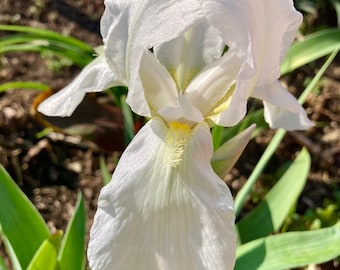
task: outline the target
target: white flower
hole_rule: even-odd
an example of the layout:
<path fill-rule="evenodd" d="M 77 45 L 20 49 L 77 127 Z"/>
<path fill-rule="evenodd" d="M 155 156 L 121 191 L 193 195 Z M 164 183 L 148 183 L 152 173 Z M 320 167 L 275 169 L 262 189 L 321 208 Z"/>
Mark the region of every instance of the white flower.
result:
<path fill-rule="evenodd" d="M 136 136 L 121 158 L 110 183 L 103 189 L 99 198 L 98 207 L 91 233 L 88 255 L 92 269 L 183 269 L 232 269 L 234 265 L 236 245 L 234 223 L 233 200 L 228 188 L 212 169 L 210 164 L 213 152 L 211 136 L 207 122 L 213 122 L 227 108 L 234 89 L 235 78 L 242 62 L 240 58 L 232 54 L 227 54 L 216 61 L 210 53 L 215 52 L 216 42 L 208 42 L 213 39 L 221 44 L 213 29 L 205 24 L 199 24 L 179 37 L 154 48 L 155 55 L 166 65 L 168 69 L 157 60 L 152 53 L 145 51 L 142 57 L 140 67 L 141 89 L 144 93 L 152 119 Z M 188 46 L 196 46 L 195 50 L 189 50 L 191 54 L 186 53 L 185 60 L 182 57 Z M 192 70 L 192 65 L 204 68 L 198 73 Z M 236 156 L 240 147 L 233 151 Z M 218 45 L 220 55 L 223 47 Z M 196 56 L 195 51 L 201 52 Z"/>
<path fill-rule="evenodd" d="M 278 82 L 280 63 L 293 39 L 302 16 L 295 11 L 291 0 L 272 1 L 240 0 L 156 0 L 136 1 L 117 0 L 106 2 L 106 9 L 101 22 L 101 28 L 104 44 L 104 54 L 99 56 L 82 71 L 75 81 L 42 104 L 39 109 L 48 115 L 70 115 L 87 92 L 104 90 L 110 86 L 125 85 L 129 87 L 127 101 L 135 113 L 152 118 L 140 131 L 123 154 L 110 182 L 101 192 L 89 242 L 88 257 L 92 270 L 119 269 L 233 269 L 235 258 L 236 242 L 232 196 L 227 187 L 211 167 L 211 159 L 215 162 L 215 170 L 220 174 L 224 175 L 244 145 L 238 144 L 221 149 L 214 158 L 209 125 L 231 126 L 239 122 L 245 115 L 247 98 L 251 96 L 262 99 L 265 107 L 265 117 L 271 126 L 292 129 L 306 128 L 311 124 L 301 106 Z M 224 159 L 230 160 L 225 167 L 221 166 Z M 233 155 L 225 154 L 229 149 L 233 149 Z M 250 127 L 245 136 L 249 140 Z"/>
<path fill-rule="evenodd" d="M 186 61 L 187 72 L 197 73 L 207 64 L 221 57 L 223 45 L 229 47 L 227 52 L 234 60 L 237 56 L 242 63 L 235 78 L 235 88 L 228 107 L 215 122 L 221 125 L 233 125 L 242 119 L 246 112 L 246 99 L 251 96 L 263 100 L 265 111 L 265 118 L 272 128 L 281 127 L 289 130 L 296 129 L 305 129 L 312 125 L 305 112 L 292 95 L 281 86 L 277 79 L 280 74 L 280 65 L 291 43 L 302 20 L 302 16 L 294 9 L 292 0 L 273 1 L 269 0 L 214 0 L 210 1 L 202 0 L 170 0 L 148 1 L 105 0 L 106 8 L 101 21 L 101 29 L 104 45 L 104 53 L 97 58 L 86 67 L 72 83 L 44 102 L 39 106 L 39 110 L 47 115 L 62 116 L 69 116 L 81 101 L 86 92 L 102 91 L 112 86 L 125 85 L 129 87 L 128 102 L 136 113 L 145 116 L 152 116 L 143 92 L 139 75 L 141 60 L 145 49 L 155 48 L 177 38 L 185 32 L 200 25 L 206 28 L 211 28 L 210 37 L 196 37 L 196 40 L 191 39 L 190 45 L 187 49 L 188 54 L 185 59 L 180 54 L 176 55 L 181 48 L 172 47 L 168 54 L 168 63 L 163 59 L 166 52 L 161 53 L 159 59 L 167 68 L 171 68 L 171 64 Z M 195 42 L 204 42 L 203 46 L 195 46 Z M 200 53 L 199 60 L 192 60 Z"/>

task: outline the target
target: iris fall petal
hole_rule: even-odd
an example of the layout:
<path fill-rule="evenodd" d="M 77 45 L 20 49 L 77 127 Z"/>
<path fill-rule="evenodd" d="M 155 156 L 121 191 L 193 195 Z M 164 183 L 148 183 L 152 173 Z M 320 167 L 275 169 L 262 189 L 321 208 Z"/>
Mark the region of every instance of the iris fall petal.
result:
<path fill-rule="evenodd" d="M 71 83 L 43 102 L 39 105 L 38 110 L 43 113 L 50 116 L 70 116 L 83 99 L 86 93 L 91 92 L 97 92 L 105 90 L 118 84 L 117 83 L 116 79 L 107 64 L 103 56 L 100 55 L 89 63 Z"/>
<path fill-rule="evenodd" d="M 168 128 L 161 119 L 156 117 L 147 123 L 134 139 L 121 158 L 110 183 L 103 189 L 99 198 L 99 206 L 91 232 L 91 239 L 88 251 L 88 256 L 92 270 L 127 269 L 155 270 L 162 269 L 166 270 L 175 269 L 179 270 L 196 269 L 233 269 L 234 262 L 235 242 L 233 203 L 231 195 L 227 187 L 213 171 L 210 164 L 212 153 L 211 135 L 206 124 L 197 125 L 192 131 L 184 124 L 176 123 Z"/>
<path fill-rule="evenodd" d="M 255 88 L 253 95 L 256 98 L 262 99 L 264 104 L 264 114 L 266 122 L 270 125 L 271 128 L 277 128 L 281 127 L 287 130 L 293 130 L 306 129 L 312 127 L 313 123 L 309 120 L 305 111 L 301 105 L 298 102 L 294 96 L 290 94 L 287 90 L 282 87 L 278 81 L 275 81 L 274 83 L 260 87 Z"/>

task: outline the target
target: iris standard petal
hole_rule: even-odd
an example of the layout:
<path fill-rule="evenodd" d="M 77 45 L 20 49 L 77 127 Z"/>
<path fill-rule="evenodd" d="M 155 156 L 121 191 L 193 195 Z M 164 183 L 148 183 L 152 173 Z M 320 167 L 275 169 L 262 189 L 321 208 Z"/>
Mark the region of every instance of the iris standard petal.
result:
<path fill-rule="evenodd" d="M 136 136 L 122 156 L 110 183 L 103 189 L 99 198 L 99 205 L 91 232 L 88 254 L 91 270 L 121 269 L 162 270 L 212 269 L 223 270 L 233 269 L 235 257 L 235 240 L 233 202 L 228 188 L 212 170 L 209 162 L 212 155 L 212 144 L 209 129 L 204 123 L 191 130 L 186 124 L 172 123 L 168 127 L 158 118 L 154 118 L 145 125 Z"/>
<path fill-rule="evenodd" d="M 118 63 L 123 63 L 126 76 L 129 82 L 129 90 L 127 100 L 133 111 L 140 115 L 147 116 L 151 115 L 147 102 L 144 96 L 143 89 L 139 76 L 140 62 L 145 49 L 150 49 L 177 37 L 198 21 L 202 20 L 202 15 L 196 0 L 158 0 L 157 2 L 150 0 L 137 0 L 133 1 L 119 0 L 106 0 L 105 4 L 111 15 L 106 17 L 110 20 L 104 20 L 105 24 L 112 19 L 110 30 L 104 29 L 103 34 L 108 33 L 104 38 L 105 52 L 107 61 L 112 69 L 119 68 Z"/>
<path fill-rule="evenodd" d="M 263 0 L 259 1 L 253 0 L 223 1 L 214 0 L 210 1 L 198 0 L 201 4 L 207 18 L 212 25 L 219 30 L 225 42 L 229 45 L 231 49 L 238 49 L 239 53 L 245 54 L 247 57 L 245 66 L 240 75 L 246 74 L 252 69 L 256 69 L 256 83 L 260 85 L 272 82 L 280 76 L 280 64 L 295 36 L 302 21 L 302 17 L 300 13 L 295 10 L 292 0 L 283 0 L 279 1 Z"/>
<path fill-rule="evenodd" d="M 91 92 L 99 92 L 120 84 L 116 79 L 114 75 L 108 66 L 103 56 L 100 55 L 87 65 L 73 81 L 65 87 L 47 99 L 39 105 L 38 110 L 39 111 L 46 115 L 53 116 L 70 116 L 83 99 L 86 93 Z"/>
<path fill-rule="evenodd" d="M 236 88 L 234 93 L 239 96 L 232 99 L 239 101 L 230 104 L 229 109 L 222 114 L 226 120 L 236 114 L 232 111 L 239 112 L 242 107 L 245 111 L 245 105 L 244 98 L 250 96 L 257 97 L 261 96 L 266 102 L 265 110 L 266 119 L 272 127 L 282 124 L 289 129 L 299 129 L 310 127 L 311 123 L 307 118 L 303 110 L 287 91 L 284 93 L 277 80 L 280 75 L 280 66 L 283 59 L 297 32 L 298 28 L 302 21 L 302 17 L 300 13 L 295 10 L 292 0 L 273 1 L 269 0 L 258 1 L 250 0 L 228 1 L 219 1 L 215 0 L 209 1 L 198 0 L 202 6 L 208 20 L 211 24 L 219 30 L 225 42 L 229 45 L 230 49 L 234 50 L 240 54 L 246 56 L 244 65 L 242 67 L 237 79 Z M 292 120 L 284 119 L 284 116 L 294 116 Z M 279 106 L 279 108 L 272 107 L 269 103 Z M 275 95 L 275 102 L 272 101 Z"/>
<path fill-rule="evenodd" d="M 104 49 L 104 53 L 106 61 L 117 78 L 118 78 L 122 85 L 128 85 L 128 75 L 126 71 L 127 60 L 128 32 L 130 18 L 131 6 L 131 1 L 117 1 L 105 0 L 105 9 L 102 17 L 100 26 L 101 32 L 103 39 Z"/>
<path fill-rule="evenodd" d="M 258 75 L 257 85 L 259 86 L 270 83 L 279 78 L 280 74 L 280 66 L 285 56 L 297 33 L 299 27 L 302 22 L 302 15 L 294 8 L 292 0 L 270 1 L 272 0 L 261 1 L 264 2 L 261 9 L 256 1 L 248 0 L 249 5 L 252 7 L 248 9 L 251 13 L 248 16 L 252 16 L 253 24 L 251 29 L 252 35 L 252 51 Z"/>
<path fill-rule="evenodd" d="M 144 94 L 147 101 L 149 105 L 152 115 L 155 115 L 159 109 L 171 106 L 175 106 L 179 104 L 179 95 L 174 81 L 166 69 L 158 61 L 149 51 L 145 51 L 142 58 L 141 62 L 140 71 L 140 76 L 144 90 Z"/>
<path fill-rule="evenodd" d="M 215 60 L 221 57 L 225 44 L 214 28 L 204 19 L 203 21 L 195 25 L 189 30 L 178 37 L 172 40 L 154 48 L 154 52 L 157 58 L 168 70 L 176 82 L 179 90 L 184 90 L 193 77 L 206 66 Z"/>
<path fill-rule="evenodd" d="M 215 61 L 206 67 L 193 79 L 184 93 L 188 100 L 198 108 L 204 116 L 211 116 L 208 114 L 218 114 L 221 112 L 215 112 L 216 107 L 224 102 L 228 102 L 228 99 L 232 97 L 234 87 L 231 87 L 235 84 L 237 76 L 244 60 L 236 54 L 232 53 L 226 53 L 223 57 Z M 227 109 L 228 105 L 227 104 L 223 110 Z"/>

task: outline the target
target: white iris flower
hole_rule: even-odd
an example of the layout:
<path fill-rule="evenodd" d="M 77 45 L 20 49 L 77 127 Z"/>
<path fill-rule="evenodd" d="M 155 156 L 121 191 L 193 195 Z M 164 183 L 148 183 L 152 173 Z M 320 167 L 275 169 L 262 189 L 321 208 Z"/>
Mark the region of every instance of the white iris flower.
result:
<path fill-rule="evenodd" d="M 291 0 L 213 0 L 209 1 L 199 0 L 106 0 L 106 7 L 101 23 L 101 31 L 104 43 L 104 52 L 85 68 L 71 84 L 41 104 L 39 110 L 46 114 L 66 116 L 71 114 L 87 92 L 104 90 L 112 86 L 125 85 L 129 87 L 127 100 L 133 111 L 151 119 L 138 133 L 124 152 L 109 184 L 102 189 L 98 203 L 98 208 L 92 228 L 88 252 L 89 263 L 93 270 L 118 269 L 214 269 L 232 269 L 234 265 L 236 244 L 234 225 L 233 201 L 229 189 L 211 167 L 211 160 L 229 159 L 228 169 L 235 159 L 220 151 L 214 158 L 209 125 L 231 126 L 239 122 L 245 115 L 247 98 L 251 96 L 263 100 L 266 120 L 273 127 L 282 127 L 288 129 L 301 129 L 312 126 L 304 111 L 292 95 L 279 85 L 280 64 L 301 22 L 301 16 L 294 8 Z M 234 156 L 238 155 L 244 145 L 236 147 Z"/>

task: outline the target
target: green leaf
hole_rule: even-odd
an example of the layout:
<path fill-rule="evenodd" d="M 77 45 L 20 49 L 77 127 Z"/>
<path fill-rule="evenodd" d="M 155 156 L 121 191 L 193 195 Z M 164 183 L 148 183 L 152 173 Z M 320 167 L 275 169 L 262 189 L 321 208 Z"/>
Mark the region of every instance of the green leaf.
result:
<path fill-rule="evenodd" d="M 3 234 L 1 226 L 0 227 L 0 236 L 3 242 L 6 249 L 6 251 L 10 258 L 11 264 L 14 270 L 22 270 L 22 268 L 18 259 L 10 243 L 4 234 Z"/>
<path fill-rule="evenodd" d="M 46 224 L 41 216 L 34 206 L 20 189 L 11 178 L 2 166 L 0 164 L 0 206 L 0 215 L 1 235 L 5 238 L 4 242 L 11 258 L 17 258 L 20 264 L 22 269 L 26 269 L 33 256 L 44 240 L 45 240 L 49 237 L 50 233 Z"/>
<path fill-rule="evenodd" d="M 255 128 L 255 123 L 245 130 L 226 142 L 215 151 L 211 160 L 211 164 L 215 172 L 220 178 L 224 179 L 227 174 L 231 169 L 234 165 L 242 153 L 244 149 L 248 143 Z"/>
<path fill-rule="evenodd" d="M 32 89 L 41 91 L 45 91 L 51 88 L 47 85 L 42 83 L 27 81 L 14 81 L 12 82 L 8 82 L 0 85 L 0 93 L 11 89 L 16 89 L 20 88 L 27 89 Z"/>
<path fill-rule="evenodd" d="M 238 222 L 237 227 L 239 235 L 239 239 L 242 244 L 258 238 L 266 236 L 278 230 L 282 225 L 291 208 L 293 207 L 297 200 L 305 185 L 310 167 L 310 156 L 307 150 L 303 149 L 295 160 L 273 188 L 268 193 L 260 204 L 246 216 L 242 220 Z"/>
<path fill-rule="evenodd" d="M 78 66 L 83 67 L 89 63 L 93 58 L 92 56 L 86 56 L 78 52 L 74 52 L 73 48 L 71 48 L 65 44 L 60 44 L 58 45 L 53 42 L 31 43 L 16 44 L 4 46 L 0 46 L 0 53 L 5 53 L 9 52 L 22 51 L 37 52 L 42 53 L 48 51 L 60 56 L 66 57 L 72 61 Z"/>
<path fill-rule="evenodd" d="M 63 239 L 58 257 L 58 264 L 60 270 L 67 270 L 72 269 L 79 270 L 84 269 L 85 264 L 85 253 L 84 255 L 85 247 L 85 229 L 86 219 L 85 206 L 83 198 L 81 194 L 82 193 L 78 193 L 78 197 L 74 215 L 73 215 L 72 219 L 68 225 L 65 235 Z"/>
<path fill-rule="evenodd" d="M 86 44 L 74 38 L 61 35 L 55 32 L 31 27 L 15 25 L 0 25 L 0 30 L 7 31 L 15 31 L 20 33 L 5 36 L 0 38 L 0 53 L 15 51 L 33 51 L 42 53 L 48 51 L 60 56 L 68 58 L 80 67 L 83 67 L 93 59 L 95 54 L 94 50 Z"/>
<path fill-rule="evenodd" d="M 105 163 L 105 159 L 101 156 L 99 160 L 100 168 L 102 174 L 104 185 L 108 184 L 109 183 L 111 179 L 111 175 Z"/>
<path fill-rule="evenodd" d="M 223 143 L 222 140 L 222 136 L 224 131 L 224 127 L 222 126 L 215 125 L 212 129 L 211 132 L 213 143 L 214 151 L 220 147 Z"/>
<path fill-rule="evenodd" d="M 26 270 L 55 270 L 57 261 L 57 256 L 61 241 L 62 237 L 62 233 L 63 232 L 59 231 L 58 232 L 52 235 L 42 243 L 42 244 L 37 251 Z"/>
<path fill-rule="evenodd" d="M 265 121 L 263 115 L 263 109 L 258 109 L 254 111 L 249 111 L 246 117 L 238 124 L 232 127 L 224 128 L 223 127 L 223 132 L 222 137 L 220 140 L 221 144 L 229 140 L 253 124 L 256 124 L 256 128 L 254 132 L 253 133 L 253 137 L 265 129 L 268 128 L 268 124 Z"/>
<path fill-rule="evenodd" d="M 133 138 L 135 134 L 134 133 L 134 127 L 133 114 L 128 104 L 125 102 L 126 96 L 121 96 L 120 102 L 121 100 L 121 106 L 124 118 L 124 130 L 125 142 L 127 146 Z"/>
<path fill-rule="evenodd" d="M 327 28 L 329 29 L 322 30 L 307 36 L 301 41 L 297 42 L 291 46 L 288 52 L 284 61 L 281 66 L 281 74 L 285 74 L 290 72 L 298 68 L 319 58 L 327 55 L 340 48 L 340 29 L 331 29 Z"/>
<path fill-rule="evenodd" d="M 302 232 L 290 232 L 258 239 L 247 243 L 241 246 L 237 250 L 237 257 L 235 270 L 255 269 L 260 270 L 287 269 L 303 266 L 314 263 L 316 264 L 328 261 L 340 255 L 340 222 L 334 226 L 319 230 Z"/>
<path fill-rule="evenodd" d="M 77 39 L 72 37 L 64 36 L 56 32 L 43 29 L 39 28 L 25 26 L 19 25 L 1 25 L 0 23 L 0 30 L 3 31 L 12 31 L 16 32 L 27 33 L 33 35 L 42 39 L 56 40 L 66 44 L 73 45 L 71 46 L 75 47 L 79 49 L 77 50 L 84 51 L 90 54 L 93 53 L 93 49 L 87 44 Z"/>

